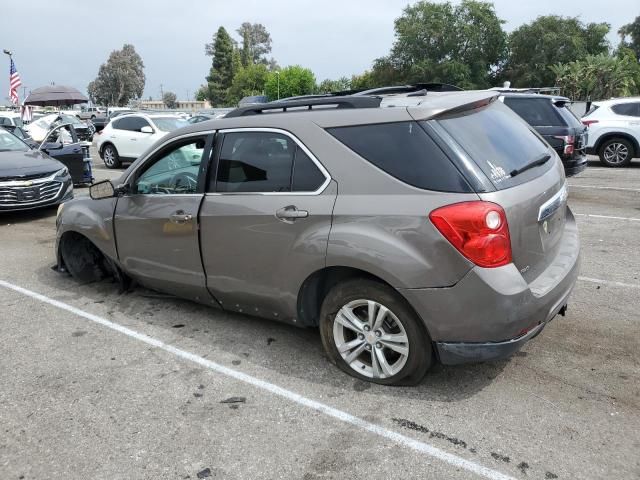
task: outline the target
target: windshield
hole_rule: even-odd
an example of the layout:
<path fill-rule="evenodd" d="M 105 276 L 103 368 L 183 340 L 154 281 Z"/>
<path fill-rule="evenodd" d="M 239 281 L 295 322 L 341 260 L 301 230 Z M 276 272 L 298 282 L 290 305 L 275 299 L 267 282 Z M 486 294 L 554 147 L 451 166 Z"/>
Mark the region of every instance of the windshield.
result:
<path fill-rule="evenodd" d="M 27 145 L 12 134 L 4 130 L 0 130 L 0 152 L 13 151 L 27 151 L 30 149 Z"/>
<path fill-rule="evenodd" d="M 466 114 L 443 118 L 437 121 L 478 165 L 497 188 L 502 189 L 516 185 L 535 177 L 554 163 L 549 161 L 543 166 L 534 168 L 512 179 L 508 173 L 517 170 L 549 153 L 549 148 L 539 136 L 508 107 L 496 101 L 490 105 Z"/>
<path fill-rule="evenodd" d="M 179 128 L 189 125 L 187 121 L 181 118 L 173 117 L 156 117 L 151 119 L 155 125 L 156 125 L 158 129 L 167 132 L 171 132 Z"/>

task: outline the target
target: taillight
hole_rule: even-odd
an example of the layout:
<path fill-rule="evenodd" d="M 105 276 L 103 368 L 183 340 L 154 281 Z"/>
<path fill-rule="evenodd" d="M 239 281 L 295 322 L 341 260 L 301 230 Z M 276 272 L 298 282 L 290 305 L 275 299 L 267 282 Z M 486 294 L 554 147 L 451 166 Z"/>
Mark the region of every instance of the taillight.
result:
<path fill-rule="evenodd" d="M 598 123 L 600 121 L 596 120 L 582 120 L 582 123 L 588 127 L 589 126 L 592 124 Z"/>
<path fill-rule="evenodd" d="M 563 140 L 564 144 L 563 149 L 563 153 L 566 155 L 571 155 L 574 153 L 575 147 L 575 137 L 571 135 L 567 136 L 555 136 L 553 137 L 558 139 Z"/>
<path fill-rule="evenodd" d="M 429 216 L 430 220 L 439 231 L 461 254 L 480 267 L 492 268 L 510 264 L 512 259 L 511 243 L 506 215 L 502 207 L 494 203 L 482 201 L 474 201 L 454 204 L 439 208 L 431 212 Z"/>

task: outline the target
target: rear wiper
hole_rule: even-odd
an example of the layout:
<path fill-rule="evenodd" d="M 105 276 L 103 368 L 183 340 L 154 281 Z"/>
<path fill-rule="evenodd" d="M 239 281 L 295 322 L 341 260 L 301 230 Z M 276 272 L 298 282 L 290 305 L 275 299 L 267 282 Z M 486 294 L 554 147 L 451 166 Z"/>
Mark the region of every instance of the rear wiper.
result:
<path fill-rule="evenodd" d="M 552 156 L 549 154 L 544 154 L 539 158 L 517 169 L 515 169 L 510 172 L 510 177 L 514 177 L 519 174 L 534 167 L 542 165 L 548 161 Z"/>

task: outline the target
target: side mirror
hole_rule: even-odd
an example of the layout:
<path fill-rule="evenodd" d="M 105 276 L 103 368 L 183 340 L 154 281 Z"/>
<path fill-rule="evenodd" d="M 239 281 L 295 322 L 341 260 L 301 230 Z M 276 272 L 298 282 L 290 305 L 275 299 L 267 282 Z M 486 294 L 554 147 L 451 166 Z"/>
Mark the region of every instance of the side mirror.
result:
<path fill-rule="evenodd" d="M 154 131 L 150 126 L 143 126 L 140 130 L 141 133 L 147 133 L 151 134 L 155 132 Z"/>
<path fill-rule="evenodd" d="M 46 142 L 42 144 L 41 149 L 46 151 L 53 150 L 58 150 L 63 148 L 63 144 L 59 142 Z"/>
<path fill-rule="evenodd" d="M 115 196 L 115 189 L 110 180 L 105 180 L 91 185 L 89 191 L 90 197 L 94 200 L 107 198 L 111 198 Z"/>

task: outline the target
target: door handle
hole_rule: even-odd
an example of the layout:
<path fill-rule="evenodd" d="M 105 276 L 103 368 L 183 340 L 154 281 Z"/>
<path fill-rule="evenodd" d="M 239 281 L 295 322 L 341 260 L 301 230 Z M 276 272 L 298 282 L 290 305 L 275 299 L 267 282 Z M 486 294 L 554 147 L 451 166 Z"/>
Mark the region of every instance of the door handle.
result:
<path fill-rule="evenodd" d="M 193 216 L 190 214 L 186 214 L 183 210 L 182 212 L 181 210 L 176 212 L 169 217 L 169 219 L 172 223 L 181 224 L 186 223 L 192 220 Z"/>
<path fill-rule="evenodd" d="M 286 221 L 294 221 L 301 218 L 306 218 L 309 216 L 309 212 L 305 210 L 301 210 L 297 209 L 297 207 L 293 205 L 289 205 L 276 211 L 276 217 L 281 220 Z"/>

